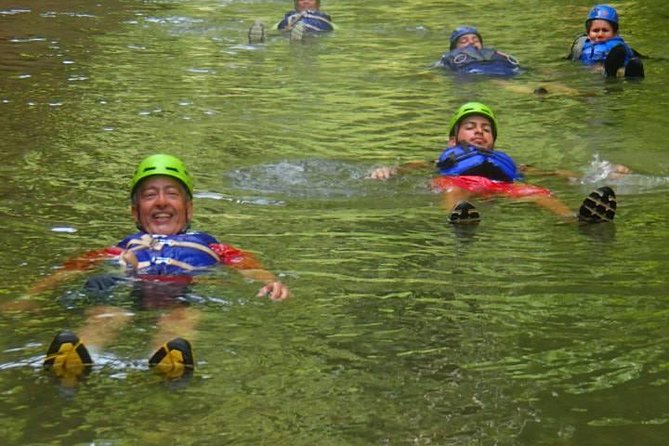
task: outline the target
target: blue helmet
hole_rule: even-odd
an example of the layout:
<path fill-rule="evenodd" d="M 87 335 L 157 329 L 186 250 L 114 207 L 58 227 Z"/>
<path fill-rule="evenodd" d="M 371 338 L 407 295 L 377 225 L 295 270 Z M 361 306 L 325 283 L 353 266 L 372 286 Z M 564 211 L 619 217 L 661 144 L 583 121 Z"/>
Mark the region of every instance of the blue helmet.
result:
<path fill-rule="evenodd" d="M 482 44 L 483 40 L 476 27 L 468 26 L 460 26 L 455 29 L 451 34 L 450 39 L 450 50 L 453 50 L 455 47 L 459 38 L 465 35 L 471 34 L 475 34 L 479 39 Z"/>
<path fill-rule="evenodd" d="M 618 15 L 616 9 L 610 6 L 606 5 L 595 5 L 590 11 L 587 17 L 586 22 L 586 29 L 589 22 L 593 20 L 604 20 L 611 23 L 617 30 L 618 24 Z"/>

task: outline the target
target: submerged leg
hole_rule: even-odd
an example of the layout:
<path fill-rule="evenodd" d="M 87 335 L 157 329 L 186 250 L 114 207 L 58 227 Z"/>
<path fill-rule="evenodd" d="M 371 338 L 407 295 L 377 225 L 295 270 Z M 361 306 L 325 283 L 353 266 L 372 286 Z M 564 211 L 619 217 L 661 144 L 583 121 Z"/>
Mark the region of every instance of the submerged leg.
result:
<path fill-rule="evenodd" d="M 568 219 L 573 219 L 574 215 L 573 211 L 565 204 L 560 200 L 555 197 L 547 195 L 537 195 L 525 198 L 525 200 L 530 201 L 543 208 L 548 210 L 553 213 L 561 217 Z"/>
<path fill-rule="evenodd" d="M 82 338 L 87 340 L 88 344 L 94 349 L 99 349 L 104 347 L 114 341 L 123 327 L 131 320 L 133 313 L 123 308 L 111 306 L 97 306 L 89 309 L 86 312 L 87 319 L 85 325 L 78 331 Z"/>

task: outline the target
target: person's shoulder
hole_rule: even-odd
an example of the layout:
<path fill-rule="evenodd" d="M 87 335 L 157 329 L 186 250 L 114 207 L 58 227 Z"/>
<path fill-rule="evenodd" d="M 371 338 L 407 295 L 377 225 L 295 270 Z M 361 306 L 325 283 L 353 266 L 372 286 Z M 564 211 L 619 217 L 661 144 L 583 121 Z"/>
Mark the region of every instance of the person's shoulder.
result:
<path fill-rule="evenodd" d="M 222 264 L 232 266 L 243 268 L 256 268 L 258 266 L 254 257 L 246 251 L 229 244 L 216 242 L 207 246 L 218 255 Z"/>
<path fill-rule="evenodd" d="M 328 20 L 329 21 L 331 21 L 331 15 L 321 10 L 317 10 L 313 12 L 314 14 L 322 17 Z"/>

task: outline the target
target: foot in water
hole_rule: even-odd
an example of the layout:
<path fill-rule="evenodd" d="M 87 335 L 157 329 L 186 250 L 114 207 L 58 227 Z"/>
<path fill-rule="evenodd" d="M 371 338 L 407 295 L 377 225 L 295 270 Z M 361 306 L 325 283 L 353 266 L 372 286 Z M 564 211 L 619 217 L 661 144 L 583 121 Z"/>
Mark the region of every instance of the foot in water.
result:
<path fill-rule="evenodd" d="M 265 28 L 263 23 L 257 20 L 249 28 L 248 34 L 248 38 L 249 44 L 254 44 L 261 43 L 265 41 Z"/>
<path fill-rule="evenodd" d="M 149 360 L 149 366 L 169 379 L 176 379 L 188 377 L 193 373 L 194 367 L 194 363 L 192 350 L 190 342 L 183 338 L 174 338 L 159 348 L 152 356 Z"/>
<path fill-rule="evenodd" d="M 476 224 L 480 222 L 480 215 L 478 211 L 473 204 L 467 201 L 459 201 L 453 208 L 450 213 L 448 217 L 448 221 L 452 224 Z"/>
<path fill-rule="evenodd" d="M 616 197 L 614 192 L 610 187 L 604 186 L 596 189 L 585 198 L 578 212 L 578 220 L 583 223 L 591 223 L 612 222 L 615 216 L 617 205 Z"/>
<path fill-rule="evenodd" d="M 535 89 L 534 89 L 533 93 L 538 96 L 543 96 L 548 94 L 549 92 L 545 87 L 541 86 L 540 86 Z"/>
<path fill-rule="evenodd" d="M 44 368 L 51 371 L 60 381 L 64 387 L 74 387 L 80 379 L 91 371 L 93 362 L 87 349 L 77 336 L 73 333 L 68 331 L 62 331 L 54 338 L 47 351 L 43 364 Z"/>
<path fill-rule="evenodd" d="M 290 32 L 290 41 L 293 42 L 298 41 L 302 41 L 305 31 L 305 26 L 304 22 L 300 21 L 294 25 Z"/>
<path fill-rule="evenodd" d="M 644 78 L 645 75 L 644 71 L 644 67 L 642 61 L 638 58 L 632 58 L 628 63 L 625 68 L 625 78 Z"/>

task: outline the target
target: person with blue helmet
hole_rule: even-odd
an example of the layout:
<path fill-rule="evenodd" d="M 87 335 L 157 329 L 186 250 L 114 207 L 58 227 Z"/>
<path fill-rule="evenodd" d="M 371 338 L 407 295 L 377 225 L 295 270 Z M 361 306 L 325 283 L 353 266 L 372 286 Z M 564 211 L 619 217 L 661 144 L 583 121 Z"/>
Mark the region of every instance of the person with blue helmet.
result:
<path fill-rule="evenodd" d="M 477 28 L 470 26 L 460 26 L 451 32 L 449 51 L 443 54 L 441 58 L 434 66 L 452 71 L 459 74 L 480 74 L 492 76 L 513 76 L 522 72 L 517 59 L 493 48 L 483 46 L 483 40 Z"/>
<path fill-rule="evenodd" d="M 453 224 L 479 223 L 480 217 L 479 212 L 469 199 L 474 196 L 505 196 L 510 198 L 532 202 L 566 219 L 587 223 L 611 222 L 614 218 L 616 207 L 615 191 L 608 187 L 601 187 L 588 194 L 576 214 L 569 207 L 553 195 L 550 190 L 523 182 L 525 172 L 538 171 L 527 166 L 519 165 L 507 154 L 494 148 L 498 132 L 498 121 L 492 110 L 484 104 L 477 102 L 469 102 L 464 104 L 455 112 L 450 121 L 448 145 L 435 162 L 411 162 L 398 167 L 382 167 L 374 169 L 370 175 L 371 179 L 384 180 L 411 168 L 432 166 L 439 175 L 430 182 L 431 189 L 443 194 L 443 204 L 449 213 L 448 221 Z M 624 166 L 616 166 L 617 173 L 628 173 L 629 169 Z"/>
<path fill-rule="evenodd" d="M 193 213 L 193 179 L 181 159 L 165 154 L 155 154 L 146 158 L 138 164 L 130 184 L 131 213 L 138 231 L 113 246 L 89 252 L 67 261 L 59 271 L 34 285 L 28 294 L 32 296 L 51 289 L 57 284 L 75 274 L 87 271 L 104 262 L 122 267 L 122 274 L 103 274 L 89 277 L 83 288 L 84 294 L 100 304 L 88 309 L 86 322 L 76 335 L 73 331 L 63 331 L 57 334 L 48 348 L 44 365 L 65 383 L 76 384 L 76 380 L 91 368 L 93 360 L 85 344 L 99 349 L 110 343 L 131 318 L 133 311 L 119 306 L 113 292 L 121 283 L 130 286 L 133 305 L 162 312 L 158 324 L 158 331 L 153 340 L 149 365 L 169 378 L 179 378 L 192 374 L 195 366 L 190 342 L 186 338 L 194 334 L 200 311 L 189 305 L 189 287 L 198 277 L 217 265 L 223 265 L 236 270 L 249 279 L 264 282 L 257 295 L 280 301 L 289 296 L 288 288 L 258 262 L 251 254 L 229 245 L 221 243 L 210 234 L 189 229 Z"/>
<path fill-rule="evenodd" d="M 629 46 L 619 34 L 619 18 L 616 9 L 608 5 L 596 5 L 589 12 L 585 22 L 586 33 L 579 37 L 573 42 L 568 58 L 594 68 L 598 71 L 602 71 L 605 76 L 613 78 L 622 75 L 629 78 L 641 78 L 645 76 L 644 69 L 640 54 Z"/>

